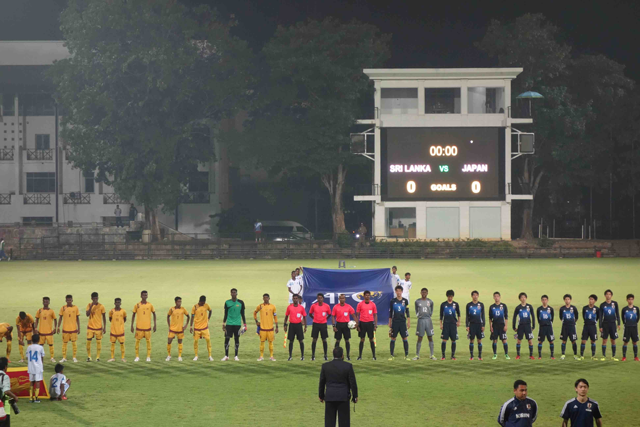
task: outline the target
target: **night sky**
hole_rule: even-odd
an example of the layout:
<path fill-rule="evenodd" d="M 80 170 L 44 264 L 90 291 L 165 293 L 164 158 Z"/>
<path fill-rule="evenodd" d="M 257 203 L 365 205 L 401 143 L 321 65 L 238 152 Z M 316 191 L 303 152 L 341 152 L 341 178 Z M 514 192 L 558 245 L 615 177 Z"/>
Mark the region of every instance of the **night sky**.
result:
<path fill-rule="evenodd" d="M 233 13 L 239 22 L 236 33 L 257 49 L 272 35 L 277 25 L 289 25 L 309 18 L 316 19 L 332 16 L 347 21 L 354 19 L 374 24 L 383 32 L 393 34 L 392 58 L 387 62 L 386 67 L 467 67 L 490 66 L 495 65 L 474 47 L 474 43 L 481 39 L 491 19 L 506 21 L 528 12 L 543 14 L 561 28 L 576 52 L 602 53 L 627 66 L 627 76 L 640 81 L 640 57 L 637 42 L 632 41 L 638 36 L 640 25 L 640 1 L 618 1 L 614 0 L 582 3 L 561 1 L 547 2 L 498 1 L 484 2 L 446 2 L 358 0 L 353 1 L 317 0 L 180 0 L 191 4 L 206 3 L 217 8 L 225 17 Z M 61 37 L 56 19 L 57 13 L 64 6 L 64 0 L 0 0 L 0 40 L 24 40 L 57 39 Z"/>

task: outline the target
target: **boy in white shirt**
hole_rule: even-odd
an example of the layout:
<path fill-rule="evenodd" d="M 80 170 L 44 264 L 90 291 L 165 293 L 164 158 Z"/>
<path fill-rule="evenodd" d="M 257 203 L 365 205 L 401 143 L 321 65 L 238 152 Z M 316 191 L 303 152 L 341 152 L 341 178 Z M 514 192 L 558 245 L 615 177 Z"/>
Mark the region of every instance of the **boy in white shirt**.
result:
<path fill-rule="evenodd" d="M 70 386 L 70 381 L 64 374 L 64 365 L 58 363 L 55 367 L 55 374 L 51 377 L 50 382 L 50 400 L 67 400 L 66 393 Z"/>
<path fill-rule="evenodd" d="M 37 333 L 32 335 L 32 344 L 28 346 L 27 350 L 28 370 L 30 385 L 30 401 L 33 403 L 40 403 L 39 397 L 40 383 L 43 378 L 43 365 L 44 351 L 43 347 L 39 344 L 40 340 L 40 337 Z"/>
<path fill-rule="evenodd" d="M 401 281 L 400 277 L 397 273 L 397 267 L 394 265 L 391 270 L 391 277 L 392 275 L 391 286 L 391 287 L 394 293 L 395 291 L 395 287 L 399 285 Z"/>
<path fill-rule="evenodd" d="M 400 281 L 399 285 L 402 286 L 403 290 L 402 297 L 410 301 L 410 290 L 412 286 L 412 282 L 410 281 L 411 275 L 408 271 L 406 274 L 405 272 L 405 279 Z"/>

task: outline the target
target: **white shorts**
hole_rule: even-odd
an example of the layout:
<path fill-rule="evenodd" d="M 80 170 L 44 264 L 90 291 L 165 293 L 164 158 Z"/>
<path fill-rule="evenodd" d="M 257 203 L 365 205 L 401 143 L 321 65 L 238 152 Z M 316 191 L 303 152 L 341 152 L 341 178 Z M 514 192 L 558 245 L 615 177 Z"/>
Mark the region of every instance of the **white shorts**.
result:
<path fill-rule="evenodd" d="M 30 382 L 38 382 L 43 380 L 43 373 L 38 373 L 36 374 L 29 374 L 29 378 Z"/>

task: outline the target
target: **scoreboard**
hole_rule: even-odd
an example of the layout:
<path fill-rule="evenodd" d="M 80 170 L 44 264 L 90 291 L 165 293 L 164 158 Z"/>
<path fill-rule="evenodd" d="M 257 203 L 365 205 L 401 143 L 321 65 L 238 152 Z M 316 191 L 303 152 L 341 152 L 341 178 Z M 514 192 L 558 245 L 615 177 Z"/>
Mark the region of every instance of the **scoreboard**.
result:
<path fill-rule="evenodd" d="M 505 127 L 465 127 L 463 128 L 381 128 L 381 173 L 382 187 L 381 196 L 383 201 L 492 201 L 505 200 Z"/>

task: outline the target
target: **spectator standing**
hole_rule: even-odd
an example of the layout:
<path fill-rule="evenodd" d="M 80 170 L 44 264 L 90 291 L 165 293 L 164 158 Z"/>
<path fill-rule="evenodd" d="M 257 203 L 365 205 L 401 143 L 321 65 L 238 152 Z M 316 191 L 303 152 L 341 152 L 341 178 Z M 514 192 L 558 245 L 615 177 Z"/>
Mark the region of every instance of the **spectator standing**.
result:
<path fill-rule="evenodd" d="M 0 399 L 3 399 L 6 415 L 5 421 L 0 421 L 0 427 L 10 427 L 10 414 L 11 406 L 10 401 L 12 400 L 16 403 L 18 398 L 11 392 L 11 388 L 10 379 L 6 372 L 8 364 L 8 359 L 3 356 L 0 360 Z"/>
<path fill-rule="evenodd" d="M 261 238 L 263 224 L 259 221 L 261 220 L 256 219 L 256 221 L 254 224 L 255 241 L 257 242 L 261 241 L 262 237 Z"/>
<path fill-rule="evenodd" d="M 137 208 L 135 207 L 133 203 L 132 202 L 129 211 L 129 221 L 136 221 L 137 216 L 138 212 Z"/>
<path fill-rule="evenodd" d="M 123 227 L 122 219 L 121 217 L 122 211 L 119 206 L 120 205 L 116 205 L 116 210 L 115 208 L 114 213 L 116 217 L 116 227 Z"/>
<path fill-rule="evenodd" d="M 361 245 L 363 245 L 365 241 L 367 230 L 367 229 L 364 224 L 365 223 L 361 223 L 360 226 L 357 231 L 359 235 L 359 241 Z"/>
<path fill-rule="evenodd" d="M 0 261 L 2 261 L 4 259 L 10 260 L 10 257 L 7 256 L 5 252 L 5 242 L 4 238 L 0 238 Z"/>

